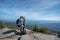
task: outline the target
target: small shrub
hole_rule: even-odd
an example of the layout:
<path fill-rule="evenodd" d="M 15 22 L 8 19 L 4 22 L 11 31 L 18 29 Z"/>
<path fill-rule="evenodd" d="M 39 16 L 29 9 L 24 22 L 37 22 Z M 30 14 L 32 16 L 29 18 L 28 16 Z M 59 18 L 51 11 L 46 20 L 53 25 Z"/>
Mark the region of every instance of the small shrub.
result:
<path fill-rule="evenodd" d="M 39 26 L 35 25 L 34 26 L 33 31 L 38 32 L 45 33 L 43 34 L 48 34 L 48 29 L 45 27 L 40 28 Z"/>
<path fill-rule="evenodd" d="M 48 33 L 48 29 L 45 27 L 41 28 L 40 27 L 40 32 L 46 34 Z"/>
<path fill-rule="evenodd" d="M 12 29 L 16 29 L 16 26 L 10 26 L 7 28 Z"/>
<path fill-rule="evenodd" d="M 33 31 L 38 32 L 39 32 L 39 27 L 36 25 L 34 25 Z"/>

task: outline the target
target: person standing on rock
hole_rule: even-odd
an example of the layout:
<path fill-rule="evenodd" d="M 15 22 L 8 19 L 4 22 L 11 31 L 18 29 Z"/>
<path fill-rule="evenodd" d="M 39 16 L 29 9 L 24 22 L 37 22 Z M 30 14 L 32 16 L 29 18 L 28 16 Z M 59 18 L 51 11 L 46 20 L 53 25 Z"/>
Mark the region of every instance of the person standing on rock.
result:
<path fill-rule="evenodd" d="M 22 16 L 21 15 L 19 19 L 17 19 L 16 23 L 18 27 L 18 29 L 21 31 L 19 32 L 24 32 L 25 24 L 25 18 Z"/>

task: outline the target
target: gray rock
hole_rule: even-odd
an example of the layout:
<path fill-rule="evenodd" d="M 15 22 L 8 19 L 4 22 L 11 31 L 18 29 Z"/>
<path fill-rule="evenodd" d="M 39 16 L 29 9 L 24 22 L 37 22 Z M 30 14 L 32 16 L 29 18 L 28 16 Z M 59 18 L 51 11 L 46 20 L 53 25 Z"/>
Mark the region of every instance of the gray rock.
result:
<path fill-rule="evenodd" d="M 5 28 L 1 30 L 0 31 L 0 38 L 3 38 L 14 35 L 16 34 L 13 32 L 5 34 L 2 33 L 6 32 L 12 30 L 12 29 Z"/>
<path fill-rule="evenodd" d="M 22 38 L 19 40 L 60 40 L 60 39 L 53 35 L 48 35 L 40 33 L 34 34 L 36 33 L 32 34 L 28 35 L 28 34 L 20 36 L 19 35 L 15 35 L 13 38 L 9 39 L 0 39 L 1 40 L 18 40 L 19 36 L 20 37 Z M 7 34 L 3 34 L 5 35 L 1 34 L 2 33 L 12 29 L 5 28 L 7 29 L 3 29 L 3 32 L 1 29 L 0 32 L 1 32 L 0 34 L 0 38 L 3 38 L 9 36 L 14 35 L 14 32 Z M 27 33 L 31 31 L 30 30 L 26 29 Z"/>
<path fill-rule="evenodd" d="M 60 40 L 60 39 L 53 35 L 48 35 L 40 33 L 39 34 L 27 35 L 23 35 L 21 39 L 22 40 Z"/>

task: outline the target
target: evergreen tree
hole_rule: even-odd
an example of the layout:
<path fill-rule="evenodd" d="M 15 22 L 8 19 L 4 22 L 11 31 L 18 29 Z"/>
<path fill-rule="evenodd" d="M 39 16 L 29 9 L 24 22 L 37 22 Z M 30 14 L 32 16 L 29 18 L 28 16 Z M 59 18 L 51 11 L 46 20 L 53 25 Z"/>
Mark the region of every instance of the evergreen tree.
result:
<path fill-rule="evenodd" d="M 3 25 L 2 21 L 0 21 L 0 29 L 1 29 L 5 28 L 4 23 Z"/>

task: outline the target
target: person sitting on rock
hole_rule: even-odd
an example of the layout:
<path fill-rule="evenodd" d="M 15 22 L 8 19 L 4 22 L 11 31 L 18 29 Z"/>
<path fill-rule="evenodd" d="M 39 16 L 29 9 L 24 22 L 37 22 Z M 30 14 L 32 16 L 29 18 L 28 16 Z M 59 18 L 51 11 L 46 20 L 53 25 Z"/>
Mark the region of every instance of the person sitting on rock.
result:
<path fill-rule="evenodd" d="M 25 24 L 25 19 L 22 15 L 19 19 L 17 19 L 16 23 L 18 27 L 18 29 L 21 31 L 19 32 L 24 32 Z"/>

